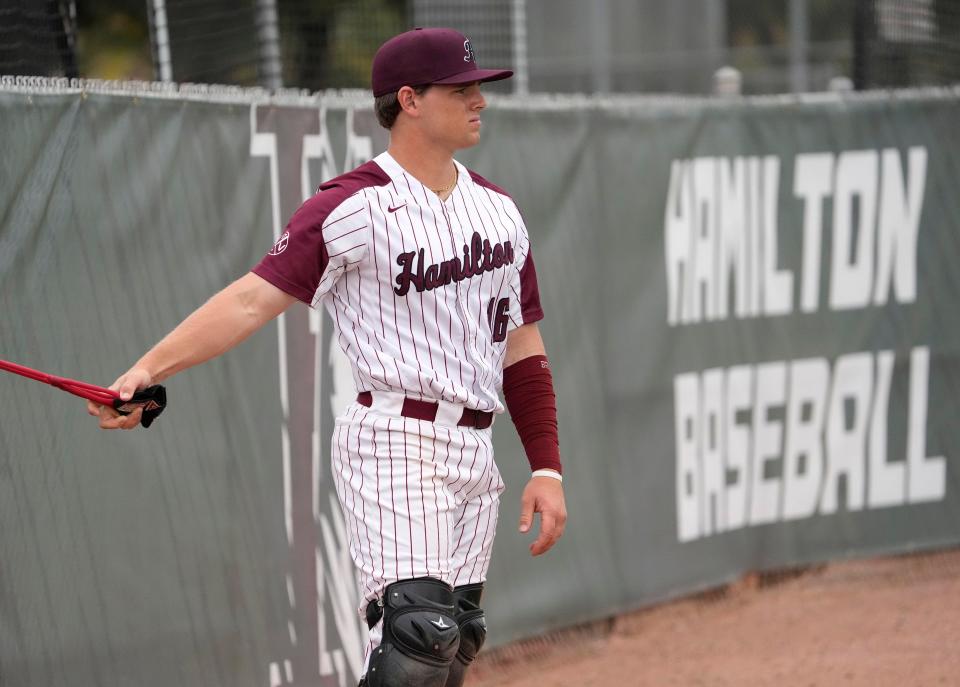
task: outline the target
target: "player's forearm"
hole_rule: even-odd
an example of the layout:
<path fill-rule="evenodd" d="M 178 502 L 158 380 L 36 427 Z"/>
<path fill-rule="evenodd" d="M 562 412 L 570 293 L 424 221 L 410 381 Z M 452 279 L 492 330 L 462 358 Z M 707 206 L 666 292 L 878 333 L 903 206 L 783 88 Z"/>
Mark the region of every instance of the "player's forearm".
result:
<path fill-rule="evenodd" d="M 560 460 L 555 397 L 552 378 L 543 342 L 536 323 L 530 323 L 512 330 L 508 336 L 503 379 L 504 400 L 522 443 L 533 471 L 549 470 L 559 474 L 562 470 Z"/>
<path fill-rule="evenodd" d="M 507 368 L 519 361 L 532 356 L 546 355 L 545 347 L 536 322 L 522 325 L 509 332 L 507 342 L 503 367 Z"/>
<path fill-rule="evenodd" d="M 269 290 L 279 291 L 255 275 L 247 274 L 212 297 L 183 321 L 139 360 L 134 366 L 148 371 L 155 384 L 183 370 L 207 361 L 233 348 L 285 309 L 292 302 L 293 298 Z"/>

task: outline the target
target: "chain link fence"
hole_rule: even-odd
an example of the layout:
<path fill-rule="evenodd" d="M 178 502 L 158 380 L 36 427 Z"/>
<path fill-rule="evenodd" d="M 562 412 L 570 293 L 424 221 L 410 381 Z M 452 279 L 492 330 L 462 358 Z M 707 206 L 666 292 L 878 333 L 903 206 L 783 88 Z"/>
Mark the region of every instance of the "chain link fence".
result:
<path fill-rule="evenodd" d="M 170 79 L 174 81 L 299 88 L 313 91 L 328 88 L 368 88 L 370 63 L 377 46 L 389 37 L 404 30 L 408 23 L 406 2 L 399 0 L 172 0 L 162 4 L 153 0 L 149 5 L 155 63 L 162 61 L 164 38 L 162 28 L 166 27 Z"/>
<path fill-rule="evenodd" d="M 47 75 L 77 77 L 79 72 L 76 60 L 76 9 L 74 1 L 0 0 L 0 73 L 39 76 Z"/>
<path fill-rule="evenodd" d="M 414 26 L 451 26 L 469 35 L 481 65 L 512 68 L 518 73 L 513 80 L 488 86 L 496 92 L 585 92 L 710 93 L 715 71 L 725 65 L 737 68 L 744 93 L 773 93 L 823 90 L 845 84 L 865 88 L 941 85 L 960 82 L 960 2 L 953 0 L 693 0 L 579 3 L 574 0 L 490 0 L 469 3 L 435 0 L 0 0 L 0 74 L 149 79 L 319 90 L 330 88 L 368 88 L 371 57 L 383 39 Z"/>

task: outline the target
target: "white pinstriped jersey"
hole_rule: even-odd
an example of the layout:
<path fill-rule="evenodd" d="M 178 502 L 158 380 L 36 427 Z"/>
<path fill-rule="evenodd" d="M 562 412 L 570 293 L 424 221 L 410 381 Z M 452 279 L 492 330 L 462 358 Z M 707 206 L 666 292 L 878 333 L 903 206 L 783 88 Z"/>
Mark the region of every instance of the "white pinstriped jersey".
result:
<path fill-rule="evenodd" d="M 513 328 L 543 318 L 527 230 L 514 201 L 504 192 L 456 162 L 460 177 L 451 195 L 444 201 L 411 176 L 386 152 L 358 168 L 327 183 L 295 213 L 276 245 L 252 271 L 314 308 L 323 303 L 336 324 L 340 344 L 351 361 L 357 391 L 396 391 L 415 398 L 448 401 L 480 410 L 503 412 L 497 391 L 501 383 L 507 333 Z"/>

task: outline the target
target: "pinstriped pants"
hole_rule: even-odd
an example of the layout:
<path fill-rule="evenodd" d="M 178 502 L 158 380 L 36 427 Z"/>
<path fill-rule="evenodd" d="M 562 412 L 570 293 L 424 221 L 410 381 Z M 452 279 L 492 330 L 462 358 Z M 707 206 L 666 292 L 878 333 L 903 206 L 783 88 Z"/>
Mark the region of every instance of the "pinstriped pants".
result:
<path fill-rule="evenodd" d="M 338 498 L 343 509 L 351 556 L 359 574 L 363 602 L 359 611 L 362 615 L 368 602 L 379 597 L 387 585 L 395 581 L 426 576 L 438 578 L 454 586 L 485 581 L 496 528 L 499 496 L 505 487 L 493 458 L 490 428 L 479 430 L 446 424 L 394 416 L 354 403 L 337 419 L 332 441 L 332 464 Z M 366 655 L 381 642 L 380 623 L 370 631 Z"/>

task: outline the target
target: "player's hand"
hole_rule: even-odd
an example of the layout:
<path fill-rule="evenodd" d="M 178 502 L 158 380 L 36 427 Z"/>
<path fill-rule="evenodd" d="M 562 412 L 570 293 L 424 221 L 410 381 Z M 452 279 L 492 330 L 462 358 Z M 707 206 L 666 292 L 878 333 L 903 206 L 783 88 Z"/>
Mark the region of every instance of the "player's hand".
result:
<path fill-rule="evenodd" d="M 99 417 L 99 425 L 101 429 L 133 429 L 139 425 L 142 417 L 143 407 L 138 408 L 128 415 L 122 415 L 118 413 L 111 407 L 87 401 L 87 411 L 90 415 Z M 129 400 L 135 392 L 151 385 L 153 381 L 149 372 L 142 368 L 135 367 L 122 375 L 108 388 L 119 392 L 122 400 Z"/>
<path fill-rule="evenodd" d="M 521 513 L 519 527 L 521 533 L 527 533 L 532 526 L 535 513 L 540 513 L 540 534 L 530 546 L 531 555 L 536 556 L 543 554 L 553 546 L 563 533 L 567 517 L 562 483 L 556 479 L 544 476 L 535 476 L 529 481 L 524 490 L 521 501 Z"/>

